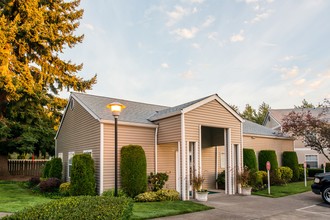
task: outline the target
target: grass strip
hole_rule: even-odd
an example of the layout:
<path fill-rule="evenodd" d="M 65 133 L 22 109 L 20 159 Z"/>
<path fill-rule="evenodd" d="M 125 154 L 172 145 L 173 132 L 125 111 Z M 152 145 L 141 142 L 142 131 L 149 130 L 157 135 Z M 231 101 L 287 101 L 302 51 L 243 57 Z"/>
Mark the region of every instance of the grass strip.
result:
<path fill-rule="evenodd" d="M 196 203 L 189 201 L 165 201 L 163 202 L 154 202 L 138 203 L 134 203 L 132 220 L 133 219 L 137 220 L 144 219 L 148 219 L 161 217 L 177 215 L 187 213 L 189 213 L 213 209 L 213 207 L 206 206 L 202 204 Z"/>
<path fill-rule="evenodd" d="M 310 187 L 313 182 L 313 180 L 309 180 L 308 182 L 307 180 L 307 187 L 305 187 L 304 182 L 297 182 L 289 183 L 285 185 L 279 186 L 271 186 L 270 189 L 271 194 L 269 196 L 268 191 L 268 189 L 266 188 L 262 190 L 256 192 L 252 192 L 253 196 L 254 195 L 269 197 L 276 198 L 291 195 L 297 194 L 309 191 L 311 191 L 311 187 Z"/>

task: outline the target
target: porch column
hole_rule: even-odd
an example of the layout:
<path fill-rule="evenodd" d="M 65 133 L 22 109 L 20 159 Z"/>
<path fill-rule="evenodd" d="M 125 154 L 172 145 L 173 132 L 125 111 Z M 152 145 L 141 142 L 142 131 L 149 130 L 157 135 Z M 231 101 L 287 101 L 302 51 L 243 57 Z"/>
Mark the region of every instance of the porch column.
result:
<path fill-rule="evenodd" d="M 182 111 L 181 116 L 181 199 L 183 200 L 187 200 L 187 174 L 186 170 L 187 164 L 187 159 L 186 161 L 187 155 L 186 157 L 187 152 L 186 147 L 187 149 L 185 138 L 185 125 L 184 114 Z M 189 200 L 189 195 L 188 198 Z M 189 154 L 189 151 L 188 152 Z"/>

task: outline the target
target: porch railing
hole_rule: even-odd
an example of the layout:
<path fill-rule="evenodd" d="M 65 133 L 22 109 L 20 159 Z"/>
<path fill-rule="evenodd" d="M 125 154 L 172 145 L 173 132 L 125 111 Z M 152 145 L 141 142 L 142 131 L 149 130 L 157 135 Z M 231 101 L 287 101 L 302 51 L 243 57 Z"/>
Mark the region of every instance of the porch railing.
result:
<path fill-rule="evenodd" d="M 41 176 L 42 168 L 44 165 L 48 160 L 49 159 L 33 159 L 35 160 L 27 159 L 9 159 L 8 162 L 8 169 L 10 174 L 13 175 L 33 176 Z"/>

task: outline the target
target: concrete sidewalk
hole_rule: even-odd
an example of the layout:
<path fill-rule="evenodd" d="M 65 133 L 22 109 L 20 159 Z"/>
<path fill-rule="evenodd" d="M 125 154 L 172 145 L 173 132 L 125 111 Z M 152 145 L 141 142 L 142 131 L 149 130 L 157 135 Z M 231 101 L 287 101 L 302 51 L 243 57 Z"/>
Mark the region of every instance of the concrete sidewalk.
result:
<path fill-rule="evenodd" d="M 11 215 L 13 213 L 0 212 L 0 220 L 3 216 L 4 217 L 8 215 Z"/>
<path fill-rule="evenodd" d="M 192 220 L 203 219 L 207 220 L 230 219 L 300 219 L 327 219 L 330 215 L 330 205 L 325 204 L 319 195 L 316 195 L 311 192 L 304 193 L 280 198 L 270 198 L 258 196 L 241 196 L 239 195 L 229 196 L 222 193 L 218 193 L 209 195 L 209 201 L 202 204 L 214 207 L 216 209 L 194 213 L 168 217 L 158 218 L 164 220 L 168 219 L 177 220 Z"/>

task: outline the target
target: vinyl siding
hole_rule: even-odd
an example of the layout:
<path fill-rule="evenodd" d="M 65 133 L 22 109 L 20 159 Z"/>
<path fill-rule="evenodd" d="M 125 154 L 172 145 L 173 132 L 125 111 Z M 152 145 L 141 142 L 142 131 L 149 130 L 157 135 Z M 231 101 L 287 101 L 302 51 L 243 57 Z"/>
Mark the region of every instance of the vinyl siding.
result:
<path fill-rule="evenodd" d="M 203 188 L 210 189 L 214 189 L 216 188 L 215 184 L 216 178 L 215 179 L 216 172 L 215 174 L 216 164 L 216 147 L 209 147 L 205 148 L 202 148 L 202 170 L 203 176 L 205 179 L 204 183 L 203 184 Z"/>
<path fill-rule="evenodd" d="M 264 126 L 270 128 L 274 129 L 272 128 L 279 126 L 278 122 L 273 119 L 275 118 L 268 116 L 268 119 L 267 117 L 266 122 Z"/>
<path fill-rule="evenodd" d="M 155 153 L 154 148 L 154 142 L 155 128 L 149 128 L 133 126 L 121 125 L 119 121 L 118 126 L 118 170 L 118 183 L 120 187 L 120 153 L 121 147 L 131 144 L 138 145 L 142 146 L 145 152 L 147 161 L 147 174 L 154 171 Z M 104 191 L 110 188 L 114 188 L 114 124 L 104 124 L 104 186 Z"/>
<path fill-rule="evenodd" d="M 76 154 L 81 154 L 85 150 L 92 150 L 92 156 L 94 160 L 95 165 L 96 179 L 97 185 L 99 184 L 100 156 L 100 123 L 94 118 L 76 101 L 74 101 L 74 109 L 72 110 L 69 108 L 66 112 L 57 139 L 57 153 L 63 153 L 63 168 L 65 180 L 67 180 L 67 172 L 68 152 L 74 152 L 76 156 Z"/>
<path fill-rule="evenodd" d="M 161 144 L 172 143 L 177 142 L 181 140 L 181 115 L 176 115 L 178 116 L 175 116 L 163 119 L 156 122 L 159 126 L 158 137 L 158 143 Z"/>
<path fill-rule="evenodd" d="M 283 151 L 294 151 L 294 149 L 293 140 L 275 138 L 261 137 L 257 137 L 252 135 L 248 135 L 244 134 L 243 137 L 244 148 L 249 148 L 254 149 L 257 157 L 258 159 L 258 153 L 262 150 L 275 150 L 276 152 L 279 166 L 283 165 L 281 160 Z"/>
<path fill-rule="evenodd" d="M 169 176 L 169 178 L 165 185 L 165 188 L 175 189 L 176 187 L 176 152 L 178 149 L 178 143 L 173 143 L 169 144 L 166 144 L 158 145 L 158 172 L 166 172 Z"/>
<path fill-rule="evenodd" d="M 241 138 L 241 125 L 240 121 L 236 118 L 226 109 L 218 102 L 214 100 L 201 106 L 185 114 L 186 141 L 195 141 L 199 142 L 199 129 L 200 125 L 222 128 L 231 128 L 231 138 L 232 144 L 240 144 Z"/>

